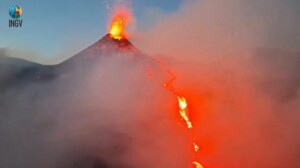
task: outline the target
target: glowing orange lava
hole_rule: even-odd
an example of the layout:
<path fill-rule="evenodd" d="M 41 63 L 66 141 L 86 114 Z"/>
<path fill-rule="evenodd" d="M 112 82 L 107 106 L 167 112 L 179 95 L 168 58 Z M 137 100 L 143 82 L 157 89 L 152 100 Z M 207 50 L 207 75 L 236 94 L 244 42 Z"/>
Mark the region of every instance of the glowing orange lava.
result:
<path fill-rule="evenodd" d="M 194 151 L 197 152 L 199 151 L 199 147 L 195 142 L 193 143 L 194 147 Z"/>
<path fill-rule="evenodd" d="M 198 162 L 194 161 L 193 164 L 195 167 L 196 168 L 205 168 Z"/>
<path fill-rule="evenodd" d="M 177 97 L 179 111 L 180 117 L 181 115 L 182 120 L 184 120 L 186 124 L 188 129 L 191 130 L 193 129 L 193 124 L 189 117 L 188 104 L 186 98 L 177 93 L 173 86 L 173 82 L 176 80 L 176 76 L 168 69 L 164 67 L 162 63 L 160 61 L 158 62 L 162 67 L 162 68 L 166 70 L 171 77 L 171 79 L 166 82 L 165 82 L 163 86 L 171 92 Z M 198 153 L 200 149 L 198 144 L 195 142 L 196 140 L 195 136 L 192 131 L 190 133 L 193 138 L 193 142 L 192 143 L 194 155 L 194 160 L 191 162 L 193 167 L 196 168 L 205 168 L 197 161 L 198 157 Z"/>
<path fill-rule="evenodd" d="M 112 38 L 119 40 L 126 38 L 125 29 L 127 25 L 131 20 L 131 13 L 129 9 L 125 8 L 116 8 L 115 10 L 109 26 L 109 34 L 110 34 Z"/>
<path fill-rule="evenodd" d="M 190 120 L 188 116 L 187 107 L 187 103 L 185 98 L 183 97 L 177 96 L 178 101 L 179 105 L 179 112 L 183 120 L 185 121 L 188 128 L 188 129 L 192 129 L 193 125 L 192 127 L 192 122 Z"/>
<path fill-rule="evenodd" d="M 114 19 L 111 24 L 110 28 L 110 32 L 109 32 L 111 36 L 115 39 L 121 40 L 123 38 L 124 34 L 123 35 L 125 28 L 125 22 L 123 17 L 121 16 L 119 16 L 115 18 Z"/>

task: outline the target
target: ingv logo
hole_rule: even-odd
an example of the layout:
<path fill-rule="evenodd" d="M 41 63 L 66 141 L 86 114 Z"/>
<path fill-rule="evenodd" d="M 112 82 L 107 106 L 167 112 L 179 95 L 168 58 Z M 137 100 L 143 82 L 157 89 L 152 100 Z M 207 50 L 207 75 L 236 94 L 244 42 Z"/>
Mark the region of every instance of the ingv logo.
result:
<path fill-rule="evenodd" d="M 10 7 L 9 10 L 9 14 L 12 19 L 9 20 L 9 27 L 22 27 L 23 20 L 20 19 L 22 14 L 22 10 L 20 6 L 16 5 L 14 5 Z"/>

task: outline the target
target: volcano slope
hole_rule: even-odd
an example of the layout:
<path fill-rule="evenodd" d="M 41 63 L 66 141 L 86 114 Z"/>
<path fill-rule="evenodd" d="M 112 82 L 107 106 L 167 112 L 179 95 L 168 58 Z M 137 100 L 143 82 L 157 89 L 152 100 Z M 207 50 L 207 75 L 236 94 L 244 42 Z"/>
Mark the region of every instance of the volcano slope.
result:
<path fill-rule="evenodd" d="M 0 167 L 22 168 L 114 168 L 147 167 L 151 168 L 162 167 L 180 168 L 189 166 L 189 157 L 183 154 L 189 153 L 186 139 L 174 124 L 174 117 L 169 113 L 177 113 L 173 107 L 175 98 L 161 86 L 168 78 L 154 60 L 141 52 L 126 39 L 116 40 L 107 35 L 96 43 L 69 59 L 57 65 L 49 66 L 33 63 L 13 58 L 0 58 Z M 277 109 L 276 114 L 282 116 L 281 110 L 283 105 L 288 106 L 290 111 L 283 113 L 291 115 L 296 108 L 290 105 L 289 101 L 295 102 L 297 107 L 297 90 L 299 90 L 299 54 L 267 49 L 257 49 L 245 54 L 233 53 L 233 55 L 251 55 L 234 62 L 230 58 L 217 64 L 221 73 L 215 70 L 217 66 L 206 66 L 202 64 L 194 63 L 179 64 L 188 72 L 193 72 L 194 79 L 198 80 L 193 87 L 193 92 L 200 93 L 212 103 L 213 109 L 206 108 L 205 114 L 206 119 L 200 123 L 206 127 L 201 131 L 205 134 L 202 138 L 210 137 L 213 142 L 218 143 L 218 148 L 212 156 L 208 156 L 204 165 L 218 165 L 223 162 L 223 168 L 230 167 L 239 160 L 238 165 L 244 168 L 251 168 L 253 160 L 257 167 L 272 167 L 279 162 L 268 162 L 275 157 L 284 164 L 298 156 L 296 151 L 299 137 L 293 132 L 298 124 L 296 116 L 294 123 L 289 120 L 277 122 L 258 117 L 265 108 L 255 101 L 258 94 L 263 94 L 263 99 L 272 102 L 273 107 Z M 240 108 L 239 95 L 244 96 L 243 89 L 250 84 L 256 92 L 251 96 L 251 113 L 244 114 L 246 110 Z M 220 124 L 224 128 L 230 127 L 231 134 L 216 134 Z M 215 99 L 221 97 L 219 92 L 220 88 L 224 88 L 226 102 Z M 273 143 L 273 136 L 286 131 L 286 136 L 276 136 L 275 140 L 289 143 Z M 191 74 L 177 74 L 185 81 L 191 80 Z M 242 72 L 232 67 L 239 67 L 242 62 L 248 62 Z M 228 137 L 234 137 L 234 141 L 227 142 Z M 265 153 L 261 150 L 265 145 L 268 149 Z M 250 158 L 247 154 L 249 150 L 254 154 Z M 241 84 L 240 79 L 250 79 Z M 282 122 L 288 129 L 281 129 Z M 215 88 L 216 83 L 223 87 Z M 258 133 L 261 141 L 256 140 Z M 260 157 L 269 158 L 261 161 Z M 299 164 L 290 162 L 292 166 Z M 242 136 L 240 132 L 248 134 Z M 254 124 L 258 130 L 253 129 Z M 249 104 L 244 105 L 249 109 Z M 238 143 L 240 148 L 235 147 Z M 223 68 L 229 65 L 230 68 Z"/>
<path fill-rule="evenodd" d="M 166 145 L 158 145 L 171 141 L 165 137 L 161 137 L 154 142 L 153 137 L 167 133 L 177 135 L 172 128 L 173 123 L 168 124 L 167 116 L 171 110 L 166 104 L 172 103 L 171 97 L 162 86 L 164 75 L 160 75 L 161 70 L 154 60 L 140 51 L 126 39 L 115 40 L 108 34 L 97 42 L 81 52 L 60 64 L 51 66 L 38 64 L 13 58 L 1 58 L 0 69 L 0 167 L 23 168 L 49 168 L 53 167 L 60 168 L 79 168 L 142 167 L 143 164 L 147 164 L 151 167 L 158 167 L 155 157 L 146 157 L 151 154 L 162 159 L 165 154 L 159 150 L 169 151 L 173 147 Z M 174 152 L 160 161 L 159 165 L 175 167 L 183 167 L 187 163 L 177 164 L 169 163 L 170 158 L 179 157 L 179 153 Z M 140 153 L 141 158 L 137 159 L 134 153 Z M 178 142 L 174 141 L 172 143 L 179 143 L 183 139 L 179 137 Z M 154 81 L 153 74 L 158 74 Z M 150 127 L 153 122 L 157 124 Z"/>

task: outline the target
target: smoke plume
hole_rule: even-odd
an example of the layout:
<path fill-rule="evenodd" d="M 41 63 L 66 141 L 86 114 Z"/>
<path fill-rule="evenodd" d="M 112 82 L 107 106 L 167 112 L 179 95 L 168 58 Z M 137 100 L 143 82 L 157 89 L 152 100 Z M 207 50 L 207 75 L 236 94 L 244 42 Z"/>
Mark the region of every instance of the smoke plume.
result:
<path fill-rule="evenodd" d="M 299 2 L 291 0 L 286 1 L 272 0 L 261 1 L 257 0 L 245 1 L 234 0 L 226 1 L 217 0 L 203 1 L 188 1 L 175 13 L 158 17 L 155 26 L 140 30 L 140 35 L 135 41 L 141 49 L 153 54 L 160 54 L 156 56 L 165 60 L 177 75 L 177 85 L 191 102 L 193 109 L 194 121 L 197 125 L 200 142 L 200 150 L 203 156 L 202 165 L 209 167 L 241 167 L 245 168 L 262 167 L 300 167 L 297 159 L 299 155 L 300 138 L 297 132 L 299 125 L 299 79 L 300 56 L 299 52 L 300 36 L 300 25 L 296 18 L 299 14 Z M 166 56 L 175 60 L 166 59 Z"/>
<path fill-rule="evenodd" d="M 186 97 L 191 108 L 191 116 L 200 146 L 201 162 L 204 167 L 215 168 L 251 168 L 262 167 L 279 168 L 283 167 L 294 168 L 300 167 L 298 160 L 299 156 L 300 140 L 298 130 L 300 121 L 299 110 L 300 59 L 299 48 L 300 27 L 297 17 L 299 13 L 299 1 L 264 0 L 238 1 L 205 0 L 199 1 L 185 2 L 176 13 L 162 15 L 153 27 L 139 30 L 139 34 L 132 37 L 135 44 L 143 51 L 164 62 L 173 72 L 178 77 L 174 85 L 180 93 Z M 180 127 L 176 105 L 176 98 L 162 87 L 163 83 L 169 79 L 165 71 L 146 61 L 152 67 L 153 79 L 148 79 L 147 72 L 142 64 L 130 55 L 116 53 L 96 59 L 97 55 L 83 59 L 75 58 L 56 66 L 44 66 L 19 60 L 13 61 L 4 57 L 5 52 L 0 52 L 0 167 L 23 168 L 74 168 L 147 167 L 152 168 L 161 167 L 180 168 L 189 166 L 191 150 L 189 144 L 190 140 L 184 127 Z"/>

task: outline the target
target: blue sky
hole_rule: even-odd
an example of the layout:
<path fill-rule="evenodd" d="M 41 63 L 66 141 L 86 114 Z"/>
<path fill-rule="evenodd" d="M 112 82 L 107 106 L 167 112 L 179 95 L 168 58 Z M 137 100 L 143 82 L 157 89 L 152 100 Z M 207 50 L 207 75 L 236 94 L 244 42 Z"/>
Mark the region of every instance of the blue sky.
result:
<path fill-rule="evenodd" d="M 22 50 L 29 50 L 34 52 L 43 57 L 55 57 L 62 54 L 70 54 L 78 52 L 97 40 L 107 32 L 108 12 L 107 5 L 112 4 L 113 0 L 30 0 L 0 0 L 0 48 L 6 48 Z M 131 0 L 133 12 L 139 26 L 143 26 L 147 10 L 152 9 L 158 10 L 164 13 L 171 13 L 177 10 L 182 2 L 182 0 Z M 10 7 L 15 4 L 20 5 L 23 10 L 23 24 L 22 28 L 9 28 L 8 25 L 9 16 L 8 11 Z"/>

